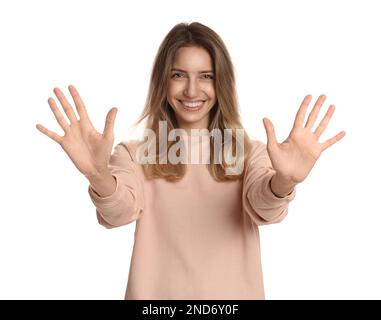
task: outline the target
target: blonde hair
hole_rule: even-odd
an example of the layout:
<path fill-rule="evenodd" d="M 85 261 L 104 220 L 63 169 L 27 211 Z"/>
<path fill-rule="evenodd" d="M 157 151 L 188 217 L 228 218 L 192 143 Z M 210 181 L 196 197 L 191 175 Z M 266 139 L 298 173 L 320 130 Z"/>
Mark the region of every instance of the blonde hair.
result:
<path fill-rule="evenodd" d="M 233 129 L 231 138 L 234 155 L 239 156 L 235 145 L 242 142 L 236 139 L 236 129 L 244 130 L 241 122 L 239 113 L 233 64 L 226 47 L 219 35 L 207 26 L 197 22 L 190 23 L 179 23 L 172 28 L 161 43 L 154 61 L 145 106 L 135 125 L 147 118 L 146 128 L 153 130 L 157 138 L 159 134 L 159 121 L 167 121 L 167 134 L 173 129 L 179 129 L 174 112 L 167 101 L 167 90 L 170 77 L 170 70 L 177 50 L 182 47 L 196 46 L 204 48 L 210 55 L 213 65 L 215 75 L 214 80 L 217 101 L 210 111 L 208 130 L 219 129 L 224 133 L 224 129 Z M 156 163 L 143 165 L 145 175 L 149 178 L 164 178 L 168 180 L 180 180 L 186 172 L 186 164 L 159 163 L 159 141 L 156 141 Z M 215 180 L 220 181 L 241 179 L 244 174 L 230 175 L 225 175 L 226 163 L 223 158 L 222 163 L 209 162 L 208 167 L 209 171 Z M 248 154 L 252 151 L 249 135 L 244 131 L 243 146 L 239 146 L 244 150 L 244 172 L 246 171 Z M 210 142 L 210 158 L 214 157 L 214 138 Z M 167 152 L 176 141 L 168 141 Z"/>

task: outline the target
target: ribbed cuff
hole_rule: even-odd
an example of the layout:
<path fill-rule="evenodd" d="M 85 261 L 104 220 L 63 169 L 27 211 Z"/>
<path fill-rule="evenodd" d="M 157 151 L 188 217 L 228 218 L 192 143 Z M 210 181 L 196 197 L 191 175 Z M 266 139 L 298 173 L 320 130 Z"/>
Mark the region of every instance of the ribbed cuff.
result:
<path fill-rule="evenodd" d="M 121 185 L 119 179 L 120 178 L 116 175 L 112 174 L 113 178 L 114 176 L 116 180 L 116 188 L 112 194 L 108 196 L 104 197 L 100 197 L 95 191 L 90 184 L 88 187 L 88 192 L 90 196 L 91 199 L 96 206 L 100 208 L 107 208 L 115 206 L 119 201 L 123 192 L 122 193 Z"/>
<path fill-rule="evenodd" d="M 270 182 L 273 176 L 274 175 L 269 175 L 264 178 L 262 192 L 263 190 L 263 197 L 267 200 L 273 203 L 278 203 L 289 202 L 294 199 L 294 198 L 296 194 L 296 185 L 290 194 L 284 197 L 279 197 L 273 193 L 270 186 Z"/>

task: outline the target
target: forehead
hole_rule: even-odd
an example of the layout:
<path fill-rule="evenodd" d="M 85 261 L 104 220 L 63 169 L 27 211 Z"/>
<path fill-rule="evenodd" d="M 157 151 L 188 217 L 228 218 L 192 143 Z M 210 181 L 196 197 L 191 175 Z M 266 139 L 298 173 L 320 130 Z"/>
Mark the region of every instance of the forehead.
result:
<path fill-rule="evenodd" d="M 200 47 L 196 47 L 192 46 L 193 47 L 183 47 L 178 49 L 175 55 L 172 67 L 175 68 L 180 68 L 189 71 L 207 70 L 212 69 L 212 60 L 208 52 L 204 48 Z"/>

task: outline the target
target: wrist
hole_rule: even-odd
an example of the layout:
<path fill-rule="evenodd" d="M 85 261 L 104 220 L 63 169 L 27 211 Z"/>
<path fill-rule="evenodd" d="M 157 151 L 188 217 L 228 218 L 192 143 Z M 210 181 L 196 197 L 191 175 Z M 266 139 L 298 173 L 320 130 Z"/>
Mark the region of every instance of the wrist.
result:
<path fill-rule="evenodd" d="M 110 175 L 110 171 L 107 167 L 107 169 L 99 171 L 95 171 L 88 174 L 85 174 L 86 178 L 90 180 L 101 180 L 105 177 Z"/>
<path fill-rule="evenodd" d="M 295 182 L 291 179 L 282 176 L 277 173 L 275 173 L 272 177 L 270 181 L 270 188 L 274 195 L 280 198 L 286 197 L 287 196 L 292 193 L 292 192 L 297 184 L 296 182 Z"/>
<path fill-rule="evenodd" d="M 87 178 L 94 192 L 100 197 L 107 197 L 111 195 L 115 192 L 117 186 L 117 182 L 116 177 L 112 175 L 110 171 L 108 170 L 107 172 L 97 173 L 86 175 Z"/>

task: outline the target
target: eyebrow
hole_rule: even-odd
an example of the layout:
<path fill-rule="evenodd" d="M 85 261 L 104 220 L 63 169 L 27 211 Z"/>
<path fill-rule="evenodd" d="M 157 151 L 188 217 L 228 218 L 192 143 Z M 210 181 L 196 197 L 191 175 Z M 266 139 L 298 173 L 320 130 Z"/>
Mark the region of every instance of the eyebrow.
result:
<path fill-rule="evenodd" d="M 176 68 L 172 68 L 171 71 L 178 71 L 186 73 L 188 71 L 180 69 Z M 214 73 L 214 71 L 212 70 L 206 70 L 202 71 L 199 71 L 199 73 Z"/>

